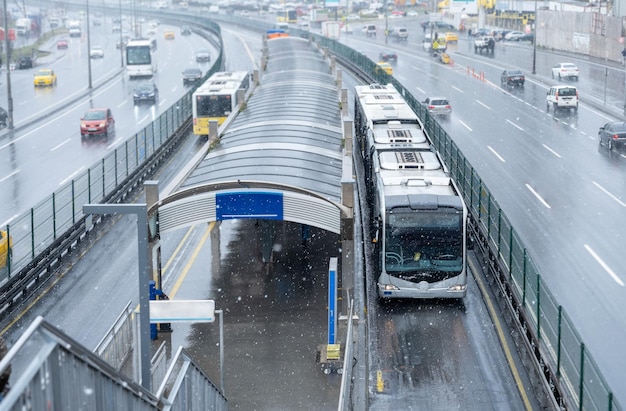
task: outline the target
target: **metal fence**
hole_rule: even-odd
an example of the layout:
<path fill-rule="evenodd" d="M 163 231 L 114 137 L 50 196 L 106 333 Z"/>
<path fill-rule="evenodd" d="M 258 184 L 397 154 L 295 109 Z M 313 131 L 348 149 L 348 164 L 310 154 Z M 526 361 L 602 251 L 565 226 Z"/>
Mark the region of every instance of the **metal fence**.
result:
<path fill-rule="evenodd" d="M 82 209 L 83 204 L 105 202 L 119 191 L 122 185 L 140 174 L 153 157 L 162 149 L 185 123 L 190 121 L 192 114 L 191 96 L 196 87 L 192 87 L 183 97 L 164 112 L 154 121 L 130 137 L 99 161 L 3 227 L 12 240 L 12 250 L 7 261 L 6 267 L 0 269 L 0 317 L 6 319 L 16 304 L 26 298 L 38 288 L 38 283 L 52 271 L 43 260 L 47 256 L 54 254 L 68 240 L 67 235 L 74 230 L 85 218 Z M 222 68 L 224 64 L 219 24 L 197 18 L 205 27 L 215 32 L 220 40 L 220 53 L 213 65 L 204 75 L 203 80 Z M 68 245 L 63 252 L 68 253 L 73 245 Z M 43 267 L 37 273 L 35 269 L 39 266 Z"/>
<path fill-rule="evenodd" d="M 135 328 L 133 318 L 133 314 L 132 301 L 130 301 L 118 317 L 115 322 L 100 341 L 94 350 L 97 355 L 108 363 L 117 370 L 120 371 L 132 352 L 135 339 Z"/>
<path fill-rule="evenodd" d="M 62 410 L 126 410 L 157 410 L 159 402 L 156 396 L 131 380 L 120 376 L 114 368 L 78 343 L 46 322 L 42 317 L 38 317 L 14 345 L 0 363 L 0 374 L 12 363 L 22 362 L 28 365 L 13 382 L 10 390 L 0 404 L 0 410 L 22 410 L 26 409 L 39 410 L 51 409 Z"/>
<path fill-rule="evenodd" d="M 333 40 L 311 33 L 292 30 L 292 34 L 310 38 L 343 60 L 351 62 L 380 83 L 392 83 L 404 96 L 423 122 L 426 131 L 444 159 L 463 194 L 472 218 L 485 237 L 488 247 L 497 257 L 497 264 L 508 280 L 513 306 L 519 307 L 524 318 L 532 326 L 529 330 L 531 341 L 540 351 L 540 361 L 545 362 L 564 396 L 568 407 L 589 410 L 622 410 L 577 332 L 571 320 L 543 282 L 540 273 L 528 255 L 526 249 L 506 215 L 479 176 L 447 134 L 410 92 L 392 77 L 376 69 L 376 64 L 361 53 Z M 13 256 L 0 278 L 4 282 L 49 247 L 61 233 L 70 229 L 82 216 L 82 204 L 103 201 L 133 170 L 141 165 L 191 114 L 191 90 L 177 103 L 172 106 L 153 123 L 130 138 L 120 147 L 76 178 L 6 227 L 13 239 Z M 219 20 L 259 30 L 272 28 L 272 24 L 239 19 L 231 16 L 219 16 Z M 219 26 L 207 20 L 187 16 L 189 20 L 198 24 Z M 188 359 L 184 353 L 176 353 L 183 365 L 188 364 Z M 192 372 L 192 378 L 204 378 Z"/>
<path fill-rule="evenodd" d="M 486 245 L 496 258 L 497 269 L 502 273 L 510 288 L 512 305 L 520 310 L 520 314 L 529 328 L 526 333 L 531 345 L 538 349 L 537 360 L 548 365 L 550 375 L 558 386 L 568 409 L 618 411 L 622 410 L 592 357 L 587 351 L 571 320 L 541 278 L 541 274 L 529 256 L 524 244 L 486 185 L 447 133 L 420 102 L 400 83 L 392 77 L 376 69 L 376 64 L 360 53 L 336 41 L 308 33 L 301 33 L 302 36 L 312 36 L 319 44 L 340 59 L 350 61 L 381 84 L 392 83 L 422 120 L 426 132 L 444 160 L 461 191 L 473 220 L 485 239 Z"/>
<path fill-rule="evenodd" d="M 225 411 L 229 408 L 226 399 L 219 388 L 213 384 L 205 373 L 200 368 L 195 365 L 187 352 L 180 346 L 172 360 L 170 366 L 162 383 L 156 395 L 162 400 L 163 410 L 201 410 Z"/>

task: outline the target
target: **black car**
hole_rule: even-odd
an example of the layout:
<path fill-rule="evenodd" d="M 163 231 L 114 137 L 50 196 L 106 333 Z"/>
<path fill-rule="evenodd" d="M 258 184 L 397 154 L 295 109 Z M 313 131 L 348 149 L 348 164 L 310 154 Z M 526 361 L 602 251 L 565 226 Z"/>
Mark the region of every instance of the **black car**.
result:
<path fill-rule="evenodd" d="M 437 21 L 425 21 L 421 23 L 422 29 L 423 27 L 424 32 L 429 29 L 440 30 L 454 30 L 455 26 L 452 24 L 439 20 Z"/>
<path fill-rule="evenodd" d="M 524 87 L 525 77 L 521 70 L 513 69 L 504 70 L 501 76 L 501 84 L 503 87 L 506 86 L 517 87 L 515 86 Z"/>
<path fill-rule="evenodd" d="M 143 102 L 151 102 L 152 104 L 156 104 L 158 97 L 158 88 L 154 82 L 145 82 L 139 84 L 133 91 L 134 104 L 139 104 Z"/>
<path fill-rule="evenodd" d="M 617 145 L 626 146 L 626 122 L 622 121 L 613 121 L 606 124 L 600 128 L 598 133 L 599 141 L 600 145 L 606 145 L 611 152 Z"/>
<path fill-rule="evenodd" d="M 16 69 L 28 69 L 33 67 L 33 61 L 31 57 L 23 56 L 19 57 L 16 63 Z"/>
<path fill-rule="evenodd" d="M 8 117 L 8 113 L 7 112 L 4 108 L 0 107 L 0 126 L 4 128 L 5 127 L 7 126 Z"/>
<path fill-rule="evenodd" d="M 393 52 L 389 51 L 384 51 L 379 54 L 379 59 L 380 61 L 389 62 L 394 61 L 392 62 L 397 62 L 397 54 Z"/>
<path fill-rule="evenodd" d="M 192 33 L 191 28 L 188 26 L 182 26 L 181 29 L 181 35 L 184 36 L 191 35 Z"/>
<path fill-rule="evenodd" d="M 202 71 L 198 68 L 188 68 L 183 71 L 183 85 L 193 84 L 197 82 L 201 79 L 203 75 Z"/>

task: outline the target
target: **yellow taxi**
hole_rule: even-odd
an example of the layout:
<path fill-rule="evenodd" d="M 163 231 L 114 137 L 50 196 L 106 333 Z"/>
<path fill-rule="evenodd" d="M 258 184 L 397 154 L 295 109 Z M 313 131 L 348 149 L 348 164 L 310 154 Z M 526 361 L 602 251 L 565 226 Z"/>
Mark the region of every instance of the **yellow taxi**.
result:
<path fill-rule="evenodd" d="M 383 61 L 378 61 L 376 69 L 376 73 L 378 73 L 382 71 L 388 74 L 389 75 L 393 75 L 393 70 L 392 65 L 388 63 Z"/>
<path fill-rule="evenodd" d="M 9 258 L 9 255 L 12 255 L 12 239 L 7 235 L 7 231 L 0 230 L 0 268 L 7 266 Z"/>
<path fill-rule="evenodd" d="M 164 39 L 167 40 L 171 40 L 175 39 L 175 32 L 170 30 L 168 30 L 164 32 Z"/>
<path fill-rule="evenodd" d="M 53 69 L 39 69 L 34 75 L 34 87 L 43 86 L 51 86 L 56 85 L 57 81 L 57 76 Z"/>
<path fill-rule="evenodd" d="M 458 42 L 458 34 L 454 32 L 446 32 L 445 34 L 445 38 L 446 42 L 451 43 L 449 42 L 456 43 Z"/>

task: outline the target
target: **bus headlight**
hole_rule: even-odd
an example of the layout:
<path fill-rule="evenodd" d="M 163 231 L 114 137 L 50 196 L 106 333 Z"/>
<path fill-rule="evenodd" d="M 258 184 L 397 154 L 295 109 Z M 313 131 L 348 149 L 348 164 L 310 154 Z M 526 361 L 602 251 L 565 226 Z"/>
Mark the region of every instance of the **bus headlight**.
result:
<path fill-rule="evenodd" d="M 399 289 L 398 287 L 392 284 L 383 284 L 381 288 L 385 291 L 398 291 Z"/>
<path fill-rule="evenodd" d="M 466 290 L 467 286 L 465 285 L 456 285 L 448 288 L 448 292 L 463 292 Z"/>

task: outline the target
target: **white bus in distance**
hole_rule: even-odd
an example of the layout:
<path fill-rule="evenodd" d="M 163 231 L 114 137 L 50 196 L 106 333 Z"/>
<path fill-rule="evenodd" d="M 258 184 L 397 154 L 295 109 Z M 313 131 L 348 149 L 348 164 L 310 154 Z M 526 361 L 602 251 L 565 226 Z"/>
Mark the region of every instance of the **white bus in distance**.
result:
<path fill-rule="evenodd" d="M 130 79 L 141 77 L 152 77 L 157 71 L 157 65 L 154 53 L 156 47 L 152 40 L 148 39 L 132 39 L 134 40 L 129 40 L 125 47 L 126 65 L 127 72 Z"/>

